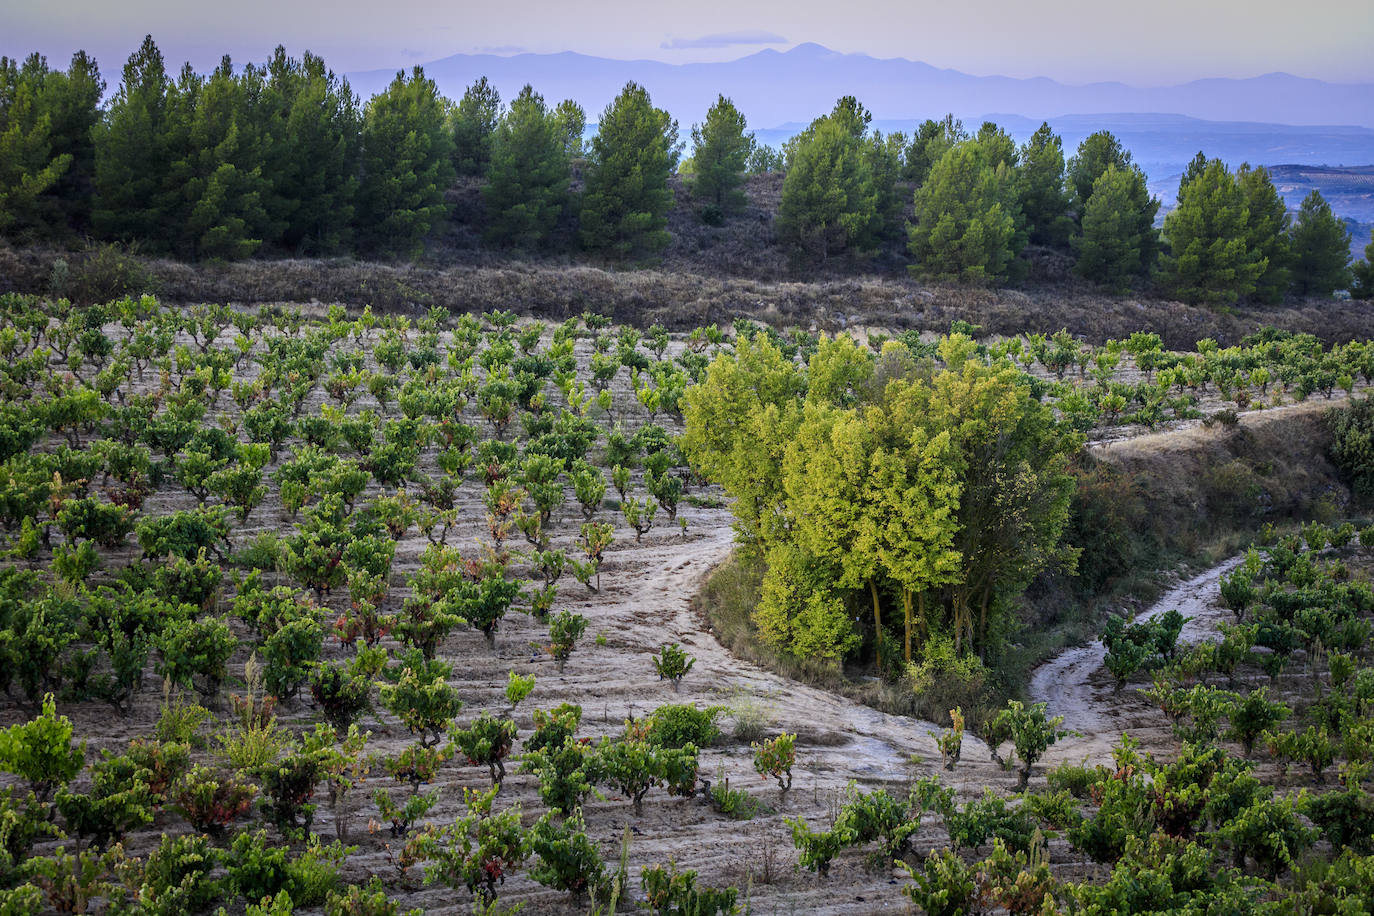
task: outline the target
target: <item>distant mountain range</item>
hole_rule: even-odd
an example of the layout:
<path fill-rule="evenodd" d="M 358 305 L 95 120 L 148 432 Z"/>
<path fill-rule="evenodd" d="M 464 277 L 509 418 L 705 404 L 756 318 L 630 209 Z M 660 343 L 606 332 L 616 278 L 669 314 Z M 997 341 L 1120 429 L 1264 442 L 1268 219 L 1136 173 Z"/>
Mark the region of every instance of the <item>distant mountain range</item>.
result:
<path fill-rule="evenodd" d="M 700 120 L 719 92 L 728 95 L 756 128 L 809 120 L 829 110 L 840 95 L 855 95 L 878 119 L 917 120 L 952 112 L 963 117 L 1005 111 L 1033 120 L 1094 113 L 1167 113 L 1214 121 L 1243 121 L 1300 125 L 1351 125 L 1374 129 L 1374 85 L 1336 84 L 1276 72 L 1248 79 L 1205 79 L 1169 87 L 1141 88 L 1113 82 L 1069 86 L 1046 78 L 1020 79 L 997 76 L 975 76 L 902 58 L 880 59 L 861 54 L 841 54 L 815 44 L 804 44 L 784 52 L 766 50 L 727 62 L 674 64 L 652 61 L 621 61 L 576 54 L 456 55 L 425 64 L 426 73 L 452 98 L 483 74 L 499 88 L 503 98 L 511 98 L 528 82 L 551 101 L 572 97 L 585 107 L 592 121 L 629 79 L 637 81 L 684 126 Z M 397 71 L 390 69 L 347 74 L 354 87 L 364 98 L 384 88 Z"/>

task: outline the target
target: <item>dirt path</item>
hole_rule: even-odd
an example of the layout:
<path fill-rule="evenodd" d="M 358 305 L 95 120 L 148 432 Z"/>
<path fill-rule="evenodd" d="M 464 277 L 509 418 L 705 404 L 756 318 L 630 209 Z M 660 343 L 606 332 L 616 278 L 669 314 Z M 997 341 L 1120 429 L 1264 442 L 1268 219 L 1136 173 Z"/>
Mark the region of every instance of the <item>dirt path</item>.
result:
<path fill-rule="evenodd" d="M 1095 762 L 1107 760 L 1123 731 L 1154 730 L 1169 732 L 1157 710 L 1129 687 L 1116 692 L 1114 682 L 1104 669 L 1105 647 L 1099 642 L 1066 650 L 1033 672 L 1028 692 L 1032 701 L 1047 703 L 1050 714 L 1065 716 L 1065 726 L 1081 734 L 1059 742 L 1045 757 L 1046 764 L 1086 758 Z M 1220 580 L 1244 559 L 1238 555 L 1170 589 L 1153 605 L 1135 616 L 1136 623 L 1177 608 L 1188 620 L 1179 636 L 1182 643 L 1196 643 L 1211 638 L 1226 612 L 1218 603 Z"/>

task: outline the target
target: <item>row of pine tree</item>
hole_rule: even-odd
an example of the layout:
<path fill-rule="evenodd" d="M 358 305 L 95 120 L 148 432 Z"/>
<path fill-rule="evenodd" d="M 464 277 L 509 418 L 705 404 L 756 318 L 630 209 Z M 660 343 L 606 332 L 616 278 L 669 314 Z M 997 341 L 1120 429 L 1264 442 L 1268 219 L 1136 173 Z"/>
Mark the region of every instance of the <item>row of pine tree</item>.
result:
<path fill-rule="evenodd" d="M 1342 288 L 1367 297 L 1374 287 L 1368 259 L 1350 269 L 1348 232 L 1315 191 L 1293 220 L 1263 167 L 1235 170 L 1200 154 L 1183 177 L 1176 207 L 1156 230 L 1158 206 L 1128 151 L 1107 131 L 1089 136 L 1067 160 L 1060 139 L 1045 124 L 1021 147 L 992 122 L 970 135 L 953 117 L 923 122 L 912 137 L 871 131 L 869 112 L 849 96 L 778 150 L 755 143 L 742 114 L 723 96 L 691 131 L 692 156 L 682 162 L 677 124 L 633 82 L 608 106 L 584 149 L 585 112 L 570 99 L 551 107 L 529 86 L 506 106 L 484 78 L 451 103 L 417 67 L 365 103 L 314 54 L 295 60 L 280 47 L 266 64 L 235 69 L 227 57 L 208 77 L 185 65 L 174 80 L 150 36 L 125 64 L 118 91 L 103 105 L 105 86 L 95 61 L 78 52 L 65 72 L 53 70 L 36 54 L 21 63 L 0 57 L 0 233 L 22 242 L 92 236 L 194 260 L 243 258 L 257 253 L 415 255 L 449 210 L 445 195 L 459 174 L 479 178 L 486 212 L 484 236 L 488 244 L 538 253 L 574 240 L 588 251 L 626 260 L 652 254 L 666 246 L 671 174 L 685 175 L 696 214 L 715 225 L 744 209 L 747 173 L 784 171 L 777 238 L 800 262 L 863 258 L 905 241 L 913 273 L 935 279 L 1001 284 L 1021 278 L 1028 245 L 1063 251 L 1082 276 L 1114 292 L 1153 283 L 1164 293 L 1197 303 L 1280 302 L 1286 295 L 1327 296 Z M 583 190 L 571 192 L 574 163 L 582 164 Z"/>

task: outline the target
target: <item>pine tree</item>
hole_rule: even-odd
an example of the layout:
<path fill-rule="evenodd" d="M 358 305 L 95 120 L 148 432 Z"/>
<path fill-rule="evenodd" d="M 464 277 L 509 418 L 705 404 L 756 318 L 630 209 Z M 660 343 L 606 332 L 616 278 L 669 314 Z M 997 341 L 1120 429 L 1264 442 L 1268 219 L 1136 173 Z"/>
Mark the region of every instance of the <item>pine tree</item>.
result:
<path fill-rule="evenodd" d="M 928 119 L 920 124 L 906 150 L 902 178 L 918 186 L 925 182 L 931 170 L 947 151 L 955 145 L 970 138 L 961 121 L 949 114 L 940 121 Z"/>
<path fill-rule="evenodd" d="M 163 238 L 170 215 L 165 208 L 164 188 L 168 179 L 169 155 L 167 140 L 168 94 L 173 86 L 165 71 L 164 59 L 149 35 L 124 66 L 121 86 L 111 101 L 106 121 L 96 131 L 95 194 L 92 217 L 94 229 L 105 238 L 150 242 Z"/>
<path fill-rule="evenodd" d="M 1072 209 L 1080 223 L 1095 183 L 1111 164 L 1121 171 L 1127 170 L 1131 164 L 1131 157 L 1114 135 L 1107 131 L 1100 131 L 1090 135 L 1081 142 L 1074 157 L 1069 161 L 1067 180 Z"/>
<path fill-rule="evenodd" d="M 1267 262 L 1264 272 L 1257 278 L 1254 299 L 1271 305 L 1280 302 L 1288 290 L 1291 282 L 1291 255 L 1288 232 L 1290 222 L 1285 203 L 1273 184 L 1267 169 L 1263 167 L 1253 168 L 1244 163 L 1237 171 L 1236 180 L 1245 194 L 1249 215 L 1246 237 L 1247 248 L 1263 257 Z"/>
<path fill-rule="evenodd" d="M 876 247 L 876 227 L 880 222 L 877 194 L 873 190 L 873 181 L 868 158 L 864 155 L 863 144 L 839 121 L 822 119 L 801 142 L 791 147 L 777 219 L 777 229 L 780 240 L 795 252 L 822 262 L 831 256 L 852 252 L 862 255 Z"/>
<path fill-rule="evenodd" d="M 419 66 L 408 77 L 400 71 L 386 91 L 369 100 L 364 115 L 361 158 L 362 176 L 358 194 L 357 229 L 360 243 L 368 250 L 392 254 L 417 255 L 422 249 L 423 239 L 448 210 L 443 196 L 453 179 L 453 143 L 445 122 L 447 103 Z"/>
<path fill-rule="evenodd" d="M 566 135 L 552 113 L 547 110 L 543 98 L 527 84 L 498 122 L 493 139 L 488 181 L 481 192 L 490 218 L 485 234 L 489 242 L 530 249 L 540 247 L 567 207 L 569 176 Z"/>
<path fill-rule="evenodd" d="M 1081 231 L 1072 241 L 1077 258 L 1076 269 L 1083 277 L 1117 292 L 1124 292 L 1131 280 L 1147 272 L 1153 263 L 1154 245 L 1153 219 L 1159 202 L 1149 197 L 1144 176 L 1136 166 L 1121 171 L 1112 162 L 1095 183 L 1083 216 Z"/>
<path fill-rule="evenodd" d="M 1303 201 L 1296 221 L 1291 230 L 1294 288 L 1298 295 L 1305 297 L 1328 298 L 1338 289 L 1344 289 L 1350 282 L 1349 266 L 1351 237 L 1346 225 L 1334 215 L 1319 191 L 1313 190 Z"/>
<path fill-rule="evenodd" d="M 269 215 L 268 237 L 275 238 L 290 252 L 307 255 L 329 254 L 341 250 L 350 242 L 358 187 L 359 149 L 362 117 L 357 99 L 346 81 L 336 76 L 319 57 L 307 52 L 301 60 L 289 57 L 279 45 L 265 68 L 247 67 L 243 75 L 268 187 L 263 194 L 263 203 Z"/>
<path fill-rule="evenodd" d="M 1351 291 L 1353 297 L 1358 299 L 1367 300 L 1374 299 L 1374 231 L 1371 231 L 1371 240 L 1364 250 L 1364 260 L 1352 266 L 1353 281 Z"/>
<path fill-rule="evenodd" d="M 1059 248 L 1068 244 L 1073 224 L 1068 214 L 1070 202 L 1064 188 L 1066 168 L 1061 139 L 1044 122 L 1022 148 L 1020 154 L 1020 205 L 1026 221 L 1030 243 Z"/>
<path fill-rule="evenodd" d="M 41 200 L 57 183 L 73 163 L 71 154 L 55 154 L 50 115 L 43 108 L 42 81 L 47 69 L 41 58 L 31 58 L 22 70 L 9 57 L 0 57 L 0 233 L 28 237 L 43 229 Z"/>
<path fill-rule="evenodd" d="M 482 176 L 486 174 L 492 153 L 492 139 L 501 111 L 501 100 L 498 91 L 483 76 L 465 91 L 464 95 L 450 115 L 454 152 L 454 163 L 457 175 Z"/>
<path fill-rule="evenodd" d="M 632 81 L 602 113 L 596 136 L 592 139 L 581 216 L 581 240 L 585 248 L 623 258 L 655 252 L 668 245 L 667 214 L 673 198 L 666 182 L 678 163 L 679 151 L 677 125 L 667 112 L 654 108 L 646 90 Z"/>
<path fill-rule="evenodd" d="M 1017 225 L 1019 214 L 1015 173 L 1004 162 L 989 166 L 979 141 L 965 141 L 947 151 L 915 193 L 915 222 L 908 227 L 908 250 L 915 261 L 908 269 L 925 277 L 979 283 L 996 283 L 1009 276 L 1015 256 L 1019 253 Z"/>
<path fill-rule="evenodd" d="M 1181 184 L 1176 207 L 1165 219 L 1163 232 L 1171 250 L 1163 261 L 1163 284 L 1170 293 L 1187 302 L 1215 305 L 1230 304 L 1252 294 L 1267 265 L 1263 255 L 1248 248 L 1246 239 L 1249 226 L 1249 213 L 1245 192 L 1220 160 L 1213 159 L 1190 180 Z"/>
<path fill-rule="evenodd" d="M 742 187 L 747 161 L 753 147 L 753 137 L 745 134 L 746 120 L 729 99 L 721 95 L 707 113 L 704 124 L 692 126 L 693 158 L 696 172 L 691 185 L 693 197 L 703 209 L 703 218 L 708 222 L 716 221 L 743 208 L 746 199 Z"/>
<path fill-rule="evenodd" d="M 818 119 L 784 145 L 786 168 L 777 225 L 779 237 L 793 251 L 819 261 L 840 253 L 863 257 L 874 253 L 895 222 L 901 203 L 894 187 L 900 171 L 900 151 L 904 138 L 898 133 L 885 138 L 880 132 L 867 133 L 871 115 L 852 95 L 841 98 L 830 113 Z"/>
<path fill-rule="evenodd" d="M 55 162 L 67 156 L 70 160 L 68 166 L 60 172 L 55 182 L 35 200 L 35 225 L 39 234 L 54 239 L 89 232 L 95 156 L 93 133 L 101 118 L 100 103 L 106 87 L 95 62 L 82 50 L 72 56 L 67 71 L 50 70 L 41 55 L 31 55 L 20 74 L 37 83 L 39 112 L 47 119 L 51 159 Z"/>
<path fill-rule="evenodd" d="M 586 117 L 584 109 L 571 99 L 565 99 L 556 106 L 551 115 L 558 135 L 562 141 L 567 159 L 572 160 L 583 158 L 584 153 L 583 135 L 586 125 Z"/>
<path fill-rule="evenodd" d="M 994 169 L 999 165 L 1004 165 L 1011 169 L 1017 168 L 1018 162 L 1016 145 L 1012 138 L 995 122 L 987 121 L 982 124 L 974 139 L 978 144 L 985 163 Z"/>

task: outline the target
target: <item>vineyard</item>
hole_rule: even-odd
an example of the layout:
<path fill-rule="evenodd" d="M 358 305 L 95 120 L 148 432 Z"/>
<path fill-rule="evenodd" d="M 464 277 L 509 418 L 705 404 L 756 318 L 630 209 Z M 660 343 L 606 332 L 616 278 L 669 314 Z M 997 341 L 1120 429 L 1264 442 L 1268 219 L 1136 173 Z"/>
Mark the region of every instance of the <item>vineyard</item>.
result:
<path fill-rule="evenodd" d="M 747 533 L 723 486 L 686 455 L 694 395 L 722 365 L 768 351 L 801 380 L 859 365 L 917 374 L 966 362 L 1004 374 L 1072 446 L 1194 426 L 1226 432 L 1254 412 L 1351 399 L 1337 457 L 1357 494 L 1374 495 L 1359 395 L 1374 381 L 1374 344 L 1324 345 L 1313 336 L 1262 329 L 1232 348 L 1202 339 L 1191 352 L 1167 351 L 1154 333 L 1089 347 L 1067 333 L 994 338 L 958 321 L 946 337 L 874 330 L 836 339 L 744 321 L 680 333 L 620 326 L 593 312 L 552 325 L 501 312 L 407 317 L 330 309 L 170 308 L 147 296 L 87 308 L 17 294 L 0 298 L 0 529 L 0 678 L 6 691 L 0 742 L 0 912 L 348 914 L 431 912 L 869 913 L 919 907 L 924 913 L 1368 913 L 1374 896 L 1374 669 L 1367 667 L 1374 609 L 1369 573 L 1374 530 L 1348 522 L 1272 532 L 1216 578 L 1217 600 L 1108 621 L 1080 684 L 986 712 L 954 708 L 936 724 L 885 713 L 731 656 L 692 603 L 707 576 Z M 862 620 L 836 673 L 883 678 L 884 624 Z M 1060 718 L 1055 703 L 1078 685 L 1081 702 Z"/>

